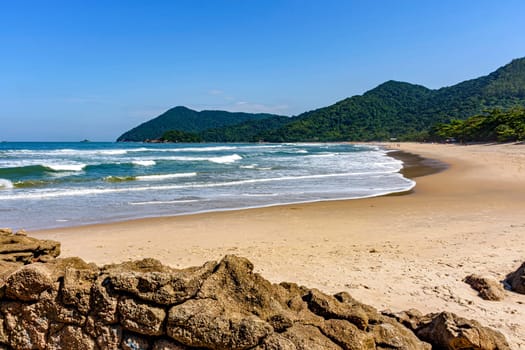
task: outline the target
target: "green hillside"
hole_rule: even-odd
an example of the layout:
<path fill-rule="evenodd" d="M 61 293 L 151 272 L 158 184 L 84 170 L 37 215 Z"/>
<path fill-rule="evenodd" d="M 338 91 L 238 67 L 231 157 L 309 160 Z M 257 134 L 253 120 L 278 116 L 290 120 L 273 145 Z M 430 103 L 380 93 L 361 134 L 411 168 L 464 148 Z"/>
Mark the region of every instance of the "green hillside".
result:
<path fill-rule="evenodd" d="M 168 131 L 175 130 L 192 133 L 197 133 L 207 129 L 229 126 L 252 120 L 266 119 L 270 117 L 280 117 L 275 115 L 262 113 L 256 114 L 250 113 L 218 111 L 203 111 L 199 112 L 182 106 L 178 106 L 167 111 L 159 116 L 140 125 L 122 134 L 117 140 L 118 142 L 133 141 L 141 141 L 161 138 L 164 133 Z"/>
<path fill-rule="evenodd" d="M 447 122 L 453 119 L 465 119 L 470 116 L 481 113 L 485 110 L 495 108 L 507 109 L 514 106 L 525 106 L 525 58 L 514 60 L 509 64 L 486 76 L 460 83 L 456 85 L 435 90 L 412 84 L 391 81 L 384 83 L 360 96 L 351 97 L 330 106 L 302 114 L 292 119 L 282 128 L 264 133 L 258 136 L 268 141 L 328 141 L 351 140 L 358 141 L 385 140 L 393 137 L 403 139 L 415 139 L 421 133 L 427 131 L 436 123 Z"/>
<path fill-rule="evenodd" d="M 462 82 L 455 85 L 434 90 L 425 87 L 404 82 L 388 81 L 361 95 L 347 98 L 332 105 L 304 113 L 291 118 L 271 115 L 259 115 L 213 111 L 196 112 L 183 107 L 177 107 L 121 136 L 118 141 L 133 140 L 141 140 L 160 137 L 165 131 L 174 129 L 182 131 L 198 133 L 201 140 L 212 142 L 251 142 L 263 140 L 273 142 L 320 141 L 361 141 L 384 140 L 395 138 L 402 140 L 424 139 L 434 125 L 455 120 L 464 120 L 471 116 L 480 114 L 487 110 L 496 109 L 504 110 L 518 106 L 525 106 L 525 57 L 515 60 L 486 76 Z"/>

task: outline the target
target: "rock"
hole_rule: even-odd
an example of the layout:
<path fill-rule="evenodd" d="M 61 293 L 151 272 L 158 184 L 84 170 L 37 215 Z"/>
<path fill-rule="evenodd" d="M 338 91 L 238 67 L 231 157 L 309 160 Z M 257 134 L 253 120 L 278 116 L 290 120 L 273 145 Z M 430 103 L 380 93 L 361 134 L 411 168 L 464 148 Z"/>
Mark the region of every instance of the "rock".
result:
<path fill-rule="evenodd" d="M 25 236 L 22 234 L 13 235 L 11 229 L 1 229 L 0 240 L 0 261 L 13 262 L 24 264 L 29 264 L 38 261 L 46 262 L 55 258 L 60 254 L 60 243 L 49 240 L 39 240 L 35 238 Z"/>
<path fill-rule="evenodd" d="M 95 340 L 97 345 L 100 349 L 115 350 L 120 349 L 121 344 L 123 335 L 122 327 L 119 325 L 108 325 L 103 323 L 96 320 L 91 316 L 89 316 L 85 326 L 86 330 L 86 333 L 93 337 Z"/>
<path fill-rule="evenodd" d="M 110 280 L 111 284 L 115 291 L 129 293 L 143 300 L 148 301 L 167 306 L 171 305 L 178 304 L 195 296 L 202 284 L 212 272 L 217 263 L 208 263 L 201 267 L 182 270 L 172 270 L 168 272 L 124 272 L 111 275 Z"/>
<path fill-rule="evenodd" d="M 415 309 L 409 309 L 409 310 L 396 313 L 393 313 L 389 311 L 383 311 L 382 314 L 391 318 L 393 318 L 397 321 L 402 324 L 409 329 L 415 332 L 419 326 L 424 318 L 423 314 L 419 311 Z"/>
<path fill-rule="evenodd" d="M 308 350 L 312 349 L 319 350 L 341 350 L 341 347 L 334 343 L 328 338 L 322 334 L 320 330 L 317 327 L 309 325 L 297 324 L 292 327 L 282 334 L 282 336 L 290 340 L 294 345 L 297 350 Z"/>
<path fill-rule="evenodd" d="M 105 275 L 101 275 L 93 285 L 91 291 L 91 313 L 102 322 L 109 324 L 113 324 L 118 322 L 117 310 L 118 300 L 118 296 L 109 287 L 109 278 Z"/>
<path fill-rule="evenodd" d="M 7 298 L 23 301 L 35 301 L 39 299 L 40 293 L 48 289 L 53 288 L 54 283 L 48 270 L 40 264 L 32 264 L 23 267 L 9 276 L 6 281 L 6 285 L 5 294 Z"/>
<path fill-rule="evenodd" d="M 13 232 L 11 228 L 0 228 L 0 236 L 9 236 L 13 234 Z"/>
<path fill-rule="evenodd" d="M 0 260 L 0 304 L 0 349 L 134 349 L 179 350 L 200 348 L 219 349 L 294 350 L 301 349 L 429 349 L 429 345 L 418 339 L 415 333 L 432 342 L 436 348 L 456 349 L 463 345 L 478 349 L 507 349 L 505 340 L 501 334 L 451 314 L 423 316 L 414 309 L 404 313 L 382 315 L 375 309 L 359 302 L 345 292 L 332 296 L 291 283 L 272 284 L 253 271 L 253 265 L 246 259 L 233 256 L 227 256 L 219 262 L 210 262 L 202 266 L 179 270 L 168 267 L 153 259 L 97 267 L 78 258 L 61 259 L 53 257 L 46 262 L 26 265 L 20 260 L 9 262 Z M 27 239 L 7 232 L 0 237 Z M 34 259 L 38 254 L 30 250 L 23 253 Z"/>
<path fill-rule="evenodd" d="M 346 320 L 353 324 L 362 330 L 366 330 L 368 326 L 368 322 L 369 318 L 366 311 L 359 307 L 353 307 L 349 304 L 339 302 L 335 297 L 329 296 L 322 293 L 315 289 L 311 289 L 303 298 L 307 303 L 310 310 L 316 314 L 326 319 L 333 319 L 331 318 Z"/>
<path fill-rule="evenodd" d="M 15 235 L 20 236 L 27 236 L 27 232 L 25 230 L 21 229 L 22 230 L 18 230 L 15 234 Z"/>
<path fill-rule="evenodd" d="M 62 302 L 66 305 L 75 306 L 82 314 L 87 315 L 91 305 L 91 291 L 93 284 L 98 276 L 98 271 L 93 269 L 79 269 L 66 267 L 63 280 L 61 291 Z"/>
<path fill-rule="evenodd" d="M 473 274 L 466 277 L 463 281 L 468 284 L 474 289 L 479 292 L 479 296 L 485 300 L 497 301 L 502 300 L 505 296 L 503 288 L 501 284 L 496 281 L 489 278 Z"/>
<path fill-rule="evenodd" d="M 96 345 L 94 340 L 82 331 L 82 327 L 67 325 L 62 328 L 57 332 L 53 334 L 49 335 L 47 347 L 44 349 L 55 350 L 68 349 L 85 350 L 89 350 L 96 349 Z"/>
<path fill-rule="evenodd" d="M 430 343 L 433 347 L 454 350 L 467 349 L 490 350 L 511 350 L 503 335 L 499 332 L 489 328 L 481 326 L 477 321 L 464 319 L 452 313 L 446 312 L 441 312 L 443 313 L 427 315 L 427 318 L 432 320 L 428 323 L 420 325 L 416 331 L 418 337 Z"/>
<path fill-rule="evenodd" d="M 372 326 L 372 330 L 376 346 L 381 349 L 425 350 L 431 350 L 432 346 L 422 341 L 411 331 L 394 320 L 385 317 L 381 323 Z"/>
<path fill-rule="evenodd" d="M 41 303 L 27 304 L 19 302 L 7 302 L 3 301 L 0 306 L 0 312 L 3 316 L 4 330 L 4 338 L 8 339 L 7 343 L 11 348 L 18 349 L 44 349 L 47 344 L 47 335 L 50 323 L 46 310 Z"/>
<path fill-rule="evenodd" d="M 185 345 L 192 347 L 200 347 L 226 349 L 247 349 L 255 346 L 259 344 L 261 340 L 269 335 L 273 332 L 273 328 L 266 322 L 252 315 L 244 315 L 230 310 L 226 310 L 221 304 L 214 300 L 210 299 L 201 299 L 199 300 L 190 300 L 182 304 L 174 306 L 170 309 L 167 324 L 167 334 L 175 340 Z"/>
<path fill-rule="evenodd" d="M 254 350 L 296 350 L 297 348 L 293 342 L 289 339 L 278 333 L 274 333 L 264 339 L 261 344 L 252 349 Z"/>
<path fill-rule="evenodd" d="M 335 319 L 325 321 L 321 328 L 322 333 L 331 340 L 345 350 L 359 350 L 376 349 L 375 342 L 373 334 L 361 331 L 353 324 L 345 320 Z"/>
<path fill-rule="evenodd" d="M 124 350 L 148 350 L 150 345 L 148 340 L 139 336 L 132 334 L 125 334 L 122 340 L 121 348 Z"/>
<path fill-rule="evenodd" d="M 169 340 L 165 339 L 160 339 L 155 342 L 152 347 L 152 350 L 189 350 L 191 349 L 187 347 L 182 345 L 177 344 Z"/>
<path fill-rule="evenodd" d="M 132 299 L 128 297 L 121 297 L 118 303 L 118 312 L 120 316 L 121 324 L 123 328 L 144 335 L 156 336 L 164 334 L 163 325 L 164 320 L 166 317 L 166 313 L 164 309 L 150 305 L 146 303 Z"/>
<path fill-rule="evenodd" d="M 525 294 L 525 261 L 517 270 L 511 273 L 506 277 L 505 282 L 507 284 L 510 286 L 511 290 L 521 294 Z"/>

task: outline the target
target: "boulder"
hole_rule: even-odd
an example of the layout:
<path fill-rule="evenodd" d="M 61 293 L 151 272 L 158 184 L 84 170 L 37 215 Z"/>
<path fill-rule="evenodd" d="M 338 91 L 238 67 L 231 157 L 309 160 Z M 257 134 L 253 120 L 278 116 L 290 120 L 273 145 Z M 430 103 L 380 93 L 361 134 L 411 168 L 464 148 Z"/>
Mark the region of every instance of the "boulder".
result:
<path fill-rule="evenodd" d="M 426 316 L 427 322 L 423 321 L 416 331 L 417 336 L 435 346 L 433 347 L 454 350 L 468 349 L 491 350 L 511 350 L 503 335 L 499 332 L 483 326 L 474 320 L 468 320 L 449 312 L 443 312 L 438 314 L 431 314 Z"/>
<path fill-rule="evenodd" d="M 466 278 L 463 280 L 479 293 L 479 296 L 485 300 L 498 301 L 502 300 L 505 296 L 503 288 L 501 284 L 494 280 L 490 278 L 473 274 L 466 277 Z"/>
<path fill-rule="evenodd" d="M 514 291 L 518 293 L 525 294 L 525 261 L 517 270 L 507 275 L 506 280 L 505 278 L 505 283 L 509 285 L 512 291 Z"/>
<path fill-rule="evenodd" d="M 201 267 L 182 270 L 172 270 L 164 272 L 121 272 L 119 273 L 111 272 L 110 277 L 110 283 L 115 291 L 129 293 L 145 301 L 155 302 L 154 303 L 168 306 L 178 304 L 195 296 L 202 284 L 212 273 L 217 263 L 211 262 Z"/>
<path fill-rule="evenodd" d="M 5 286 L 5 294 L 7 298 L 23 301 L 35 301 L 39 299 L 41 293 L 46 290 L 54 288 L 54 282 L 51 278 L 50 272 L 41 264 L 30 264 L 32 265 L 27 265 L 19 269 L 13 273 L 6 279 Z"/>
<path fill-rule="evenodd" d="M 215 300 L 209 299 L 201 299 L 197 300 L 190 300 L 180 305 L 175 306 L 170 309 L 167 324 L 167 334 L 175 340 L 185 345 L 192 347 L 200 347 L 224 349 L 248 349 L 254 347 L 260 343 L 262 339 L 273 333 L 273 329 L 268 323 L 253 315 L 242 314 L 226 308 Z"/>
<path fill-rule="evenodd" d="M 201 266 L 178 270 L 163 265 L 156 260 L 150 259 L 98 267 L 76 258 L 59 259 L 54 257 L 45 263 L 25 264 L 20 260 L 8 262 L 0 260 L 0 304 L 0 349 L 132 349 L 179 350 L 200 348 L 217 349 L 295 350 L 300 349 L 430 349 L 429 341 L 437 348 L 509 349 L 500 333 L 447 313 L 423 316 L 415 310 L 401 314 L 380 314 L 372 307 L 359 302 L 346 293 L 339 293 L 333 296 L 291 283 L 272 284 L 253 271 L 253 265 L 247 259 L 234 256 L 227 256 L 218 262 L 210 262 Z M 28 239 L 24 236 L 15 236 L 8 230 L 0 230 L 0 237 Z M 26 251 L 32 260 L 38 255 L 33 251 Z"/>
<path fill-rule="evenodd" d="M 24 235 L 24 232 L 15 234 L 14 235 L 10 229 L 0 229 L 0 261 L 11 262 L 22 264 L 29 264 L 38 261 L 45 262 L 55 259 L 60 253 L 60 243 L 52 240 L 40 240 L 30 237 Z"/>
<path fill-rule="evenodd" d="M 140 334 L 147 335 L 156 336 L 164 334 L 163 323 L 166 317 L 166 313 L 164 309 L 127 297 L 121 297 L 118 303 L 118 312 L 120 316 L 120 321 L 123 328 Z"/>

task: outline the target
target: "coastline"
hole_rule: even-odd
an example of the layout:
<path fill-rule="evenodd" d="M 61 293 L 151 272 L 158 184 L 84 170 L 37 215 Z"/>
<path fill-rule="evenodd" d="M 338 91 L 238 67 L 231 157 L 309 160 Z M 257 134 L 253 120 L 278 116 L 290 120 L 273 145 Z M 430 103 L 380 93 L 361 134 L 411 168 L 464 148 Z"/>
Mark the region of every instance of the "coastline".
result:
<path fill-rule="evenodd" d="M 76 256 L 98 264 L 152 257 L 175 267 L 199 265 L 209 260 L 217 260 L 228 253 L 244 256 L 254 262 L 257 272 L 274 282 L 291 281 L 331 293 L 347 291 L 356 298 L 380 309 L 404 310 L 413 307 L 425 312 L 448 310 L 502 331 L 514 348 L 525 348 L 525 309 L 523 296 L 507 291 L 504 302 L 483 301 L 462 279 L 470 273 L 479 273 L 500 280 L 524 260 L 525 210 L 522 205 L 525 195 L 525 147 L 518 145 L 479 145 L 469 146 L 402 143 L 387 145 L 391 150 L 407 152 L 398 155 L 436 159 L 449 165 L 448 170 L 422 176 L 414 172 L 419 167 L 406 167 L 406 177 L 416 177 L 417 184 L 410 195 L 309 203 L 171 217 L 151 218 L 115 223 L 30 232 L 36 237 L 54 239 L 62 243 L 63 256 Z"/>

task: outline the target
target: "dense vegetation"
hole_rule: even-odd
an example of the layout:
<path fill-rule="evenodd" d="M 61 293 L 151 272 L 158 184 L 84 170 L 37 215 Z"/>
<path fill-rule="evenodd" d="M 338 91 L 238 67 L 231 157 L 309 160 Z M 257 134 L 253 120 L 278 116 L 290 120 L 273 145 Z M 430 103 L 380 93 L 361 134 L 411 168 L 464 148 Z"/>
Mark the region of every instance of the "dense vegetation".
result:
<path fill-rule="evenodd" d="M 140 125 L 126 132 L 119 137 L 116 141 L 141 141 L 159 139 L 166 131 L 177 130 L 185 132 L 196 133 L 213 128 L 218 128 L 237 124 L 252 120 L 266 119 L 270 117 L 277 117 L 276 115 L 260 113 L 256 114 L 250 113 L 219 111 L 203 111 L 199 112 L 182 106 L 178 106 L 167 111 L 159 116 Z"/>
<path fill-rule="evenodd" d="M 198 133 L 204 141 L 215 142 L 263 141 L 276 142 L 315 141 L 362 141 L 385 140 L 392 138 L 403 140 L 423 139 L 429 136 L 430 128 L 437 123 L 447 123 L 453 120 L 462 120 L 490 109 L 500 109 L 504 110 L 517 106 L 525 106 L 525 58 L 515 60 L 486 76 L 462 82 L 453 86 L 432 90 L 422 86 L 402 82 L 388 81 L 362 95 L 350 97 L 330 106 L 307 112 L 291 118 L 269 115 L 262 115 L 244 120 L 237 118 L 229 124 L 222 122 L 218 124 L 210 120 L 201 119 L 207 113 L 228 113 L 217 111 L 202 111 L 198 117 L 199 128 L 192 128 L 196 118 L 179 118 L 176 125 L 159 132 L 157 127 L 158 138 L 164 132 L 171 129 Z M 119 137 L 120 141 L 131 140 L 127 134 L 134 132 L 132 140 L 144 140 L 143 134 L 135 129 Z M 161 116 L 138 127 L 140 132 L 149 123 L 161 119 Z M 186 109 L 184 113 L 200 113 Z M 216 116 L 209 115 L 212 120 Z"/>
<path fill-rule="evenodd" d="M 521 141 L 525 140 L 525 107 L 517 107 L 506 111 L 496 109 L 488 111 L 483 114 L 473 116 L 465 120 L 454 120 L 449 123 L 443 123 L 435 125 L 429 132 L 428 139 L 436 141 L 454 140 L 460 142 L 500 142 Z"/>
<path fill-rule="evenodd" d="M 178 130 L 169 130 L 171 131 L 167 131 L 161 136 L 160 141 L 170 142 L 189 143 L 193 143 L 200 142 L 204 141 L 203 140 L 201 136 L 195 133 L 186 132 Z"/>

